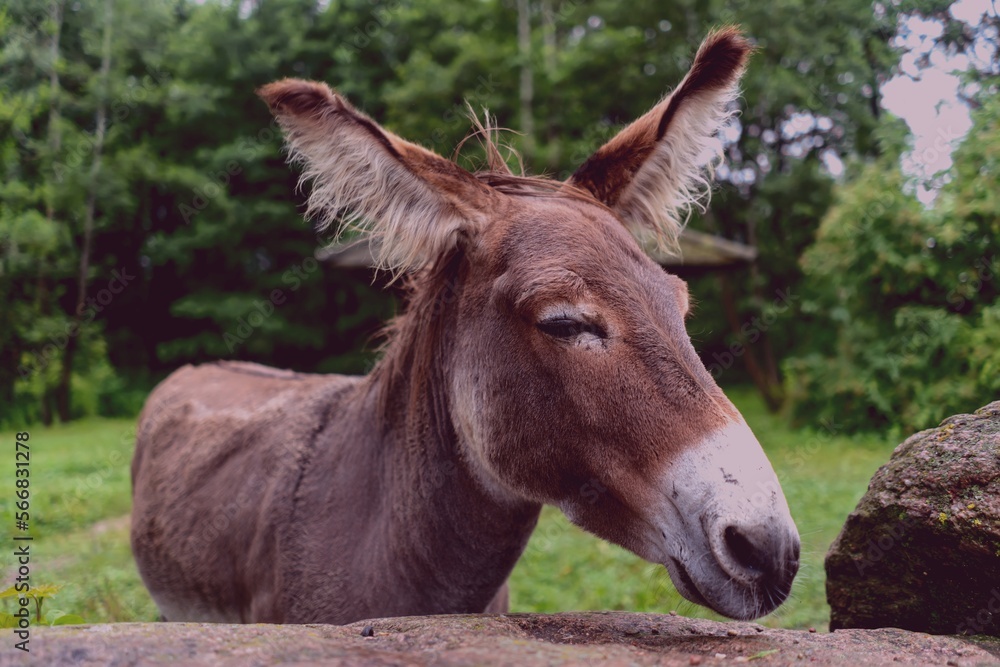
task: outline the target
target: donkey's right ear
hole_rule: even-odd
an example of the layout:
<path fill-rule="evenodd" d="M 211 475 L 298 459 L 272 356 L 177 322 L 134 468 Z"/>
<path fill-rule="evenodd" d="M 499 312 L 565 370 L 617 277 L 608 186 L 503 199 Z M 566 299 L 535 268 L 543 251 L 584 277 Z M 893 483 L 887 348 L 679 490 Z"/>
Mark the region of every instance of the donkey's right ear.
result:
<path fill-rule="evenodd" d="M 494 192 L 468 172 L 443 157 L 392 134 L 351 106 L 346 100 L 323 83 L 288 79 L 262 86 L 256 93 L 266 102 L 284 130 L 289 148 L 289 161 L 303 163 L 302 181 L 312 181 L 306 216 L 317 219 L 321 228 L 339 223 L 339 231 L 354 227 L 378 239 L 376 264 L 395 273 L 414 270 L 431 263 L 455 246 L 461 234 L 472 234 L 481 229 Z"/>

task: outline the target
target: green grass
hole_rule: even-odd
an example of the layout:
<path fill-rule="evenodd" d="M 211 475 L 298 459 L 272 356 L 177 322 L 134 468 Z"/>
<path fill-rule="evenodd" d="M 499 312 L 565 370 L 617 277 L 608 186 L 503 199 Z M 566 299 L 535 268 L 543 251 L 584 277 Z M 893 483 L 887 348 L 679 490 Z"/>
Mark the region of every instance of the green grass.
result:
<path fill-rule="evenodd" d="M 80 615 L 88 622 L 154 620 L 158 614 L 140 580 L 129 550 L 127 517 L 130 503 L 129 467 L 135 423 L 129 420 L 91 420 L 53 428 L 29 427 L 31 448 L 32 584 L 58 584 L 62 590 L 44 605 L 47 612 L 56 609 Z M 742 390 L 729 392 L 764 446 L 778 473 L 803 541 L 802 566 L 789 601 L 762 623 L 772 626 L 825 629 L 830 613 L 825 601 L 823 559 L 828 547 L 864 491 L 873 472 L 888 459 L 894 444 L 876 437 L 849 438 L 821 432 L 789 429 L 783 419 L 768 414 L 754 392 Z M 613 609 L 660 612 L 677 609 L 683 615 L 719 618 L 711 613 L 681 599 L 663 568 L 645 562 L 570 525 L 557 510 L 546 508 L 525 554 L 512 575 L 512 610 L 544 612 Z M 0 493 L 0 515 L 13 531 L 13 485 Z M 8 549 L 3 559 L 3 588 L 13 581 L 15 565 Z M 0 438 L 13 453 L 13 432 L 2 432 Z"/>
<path fill-rule="evenodd" d="M 80 615 L 88 622 L 155 620 L 157 612 L 140 579 L 130 553 L 127 516 L 130 509 L 129 469 L 134 439 L 134 420 L 95 419 L 47 428 L 29 427 L 31 501 L 29 534 L 34 537 L 31 547 L 31 585 L 54 584 L 61 590 L 43 604 L 46 613 L 56 609 Z M 0 491 L 0 515 L 13 533 L 13 491 Z M 9 550 L 4 550 L 2 588 L 13 583 L 15 566 Z M 13 452 L 14 432 L 2 432 L 0 438 L 6 451 Z"/>

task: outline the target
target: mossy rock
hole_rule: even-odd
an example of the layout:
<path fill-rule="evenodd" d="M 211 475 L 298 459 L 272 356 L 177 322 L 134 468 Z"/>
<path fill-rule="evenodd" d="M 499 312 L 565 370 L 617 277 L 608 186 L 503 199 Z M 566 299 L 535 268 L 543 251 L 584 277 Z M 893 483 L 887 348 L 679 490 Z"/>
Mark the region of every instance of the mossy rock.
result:
<path fill-rule="evenodd" d="M 917 433 L 898 446 L 889 460 L 873 477 L 867 490 L 826 556 L 827 596 L 832 609 L 830 629 L 895 627 L 938 634 L 977 634 L 1000 635 L 1000 402 L 994 402 L 970 415 L 958 415 L 945 420 L 940 427 Z"/>

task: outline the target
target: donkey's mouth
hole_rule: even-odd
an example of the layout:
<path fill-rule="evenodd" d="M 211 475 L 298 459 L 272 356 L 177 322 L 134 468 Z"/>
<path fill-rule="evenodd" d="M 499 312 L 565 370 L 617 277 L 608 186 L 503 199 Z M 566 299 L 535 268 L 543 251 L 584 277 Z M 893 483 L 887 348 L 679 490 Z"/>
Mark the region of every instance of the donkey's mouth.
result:
<path fill-rule="evenodd" d="M 697 586 L 685 567 L 681 563 L 677 558 L 669 558 L 674 567 L 672 574 L 676 573 L 675 585 L 678 585 L 678 591 L 686 598 L 692 602 L 705 607 L 712 608 L 712 607 L 700 592 Z"/>

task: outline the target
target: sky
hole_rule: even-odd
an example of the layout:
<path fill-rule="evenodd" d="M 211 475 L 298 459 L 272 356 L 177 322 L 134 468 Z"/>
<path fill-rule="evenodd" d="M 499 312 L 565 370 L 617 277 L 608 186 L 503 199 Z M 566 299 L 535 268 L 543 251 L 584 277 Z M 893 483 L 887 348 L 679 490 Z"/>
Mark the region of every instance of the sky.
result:
<path fill-rule="evenodd" d="M 891 45 L 903 53 L 897 74 L 881 86 L 881 106 L 906 122 L 912 134 L 913 148 L 902 156 L 901 165 L 904 173 L 912 178 L 913 194 L 926 206 L 932 205 L 940 188 L 950 177 L 946 171 L 953 165 L 952 154 L 972 127 L 969 107 L 960 98 L 960 91 L 969 96 L 975 91 L 971 88 L 962 89 L 961 75 L 973 68 L 983 71 L 998 70 L 1000 54 L 995 50 L 1000 38 L 994 26 L 983 26 L 983 15 L 997 16 L 996 0 L 957 0 L 948 8 L 952 18 L 969 24 L 976 38 L 967 54 L 948 53 L 936 40 L 943 34 L 944 25 L 937 21 L 910 15 L 902 16 Z M 831 118 L 808 111 L 797 111 L 782 123 L 781 132 L 787 142 L 784 148 L 793 157 L 804 155 L 812 146 L 792 140 L 798 137 L 807 137 L 814 129 L 827 130 L 834 126 Z M 753 168 L 733 169 L 730 164 L 722 163 L 716 172 L 716 178 L 738 185 L 754 182 L 758 176 Z M 845 166 L 835 148 L 826 148 L 819 156 L 828 172 L 835 178 L 843 177 Z M 738 141 L 744 129 L 737 115 L 719 132 L 723 145 L 732 145 Z M 762 138 L 769 143 L 773 142 L 774 131 L 765 130 Z M 757 166 L 766 174 L 771 167 L 765 159 Z M 875 0 L 874 11 L 879 11 L 879 0 Z"/>
<path fill-rule="evenodd" d="M 910 16 L 902 24 L 893 45 L 907 49 L 900 63 L 900 73 L 882 86 L 882 107 L 905 120 L 914 135 L 914 149 L 903 157 L 903 170 L 918 179 L 916 195 L 925 205 L 932 202 L 941 183 L 933 178 L 934 174 L 952 166 L 951 152 L 971 128 L 969 108 L 960 100 L 958 94 L 962 83 L 958 75 L 973 66 L 983 69 L 996 68 L 996 55 L 986 39 L 989 35 L 981 35 L 974 45 L 969 56 L 944 53 L 942 49 L 935 49 L 935 39 L 942 34 L 943 24 Z M 958 0 L 949 8 L 952 16 L 975 27 L 980 25 L 984 14 L 996 16 L 997 5 L 989 0 Z M 929 56 L 930 66 L 921 69 L 917 63 L 922 56 Z"/>

